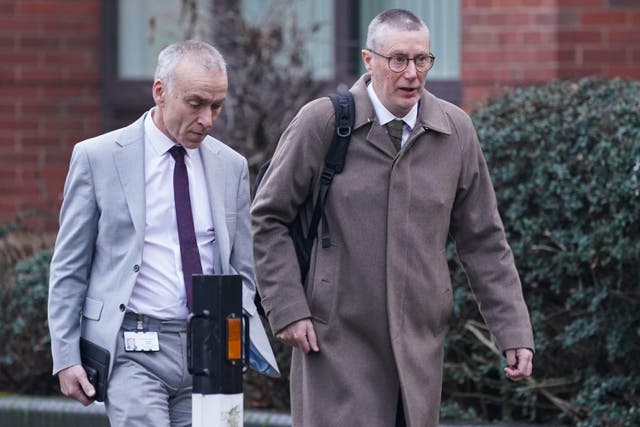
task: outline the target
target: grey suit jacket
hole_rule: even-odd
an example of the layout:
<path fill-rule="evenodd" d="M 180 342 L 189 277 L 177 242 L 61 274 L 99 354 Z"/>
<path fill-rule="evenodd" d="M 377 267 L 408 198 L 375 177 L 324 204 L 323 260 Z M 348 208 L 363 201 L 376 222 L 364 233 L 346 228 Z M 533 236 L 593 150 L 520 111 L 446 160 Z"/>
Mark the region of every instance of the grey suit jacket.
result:
<path fill-rule="evenodd" d="M 64 196 L 60 216 L 60 226 L 51 263 L 48 315 L 53 361 L 53 373 L 80 362 L 79 340 L 82 336 L 114 353 L 116 340 L 142 259 L 145 224 L 144 146 L 144 122 L 146 114 L 129 126 L 78 143 L 74 148 L 64 190 Z M 247 162 L 243 157 L 216 139 L 207 136 L 199 148 L 207 181 L 212 215 L 216 232 L 214 271 L 220 274 L 240 274 L 243 280 L 243 307 L 250 316 L 250 336 L 252 346 L 272 368 L 262 372 L 278 375 L 277 365 L 254 303 L 255 285 L 249 211 L 250 200 Z"/>

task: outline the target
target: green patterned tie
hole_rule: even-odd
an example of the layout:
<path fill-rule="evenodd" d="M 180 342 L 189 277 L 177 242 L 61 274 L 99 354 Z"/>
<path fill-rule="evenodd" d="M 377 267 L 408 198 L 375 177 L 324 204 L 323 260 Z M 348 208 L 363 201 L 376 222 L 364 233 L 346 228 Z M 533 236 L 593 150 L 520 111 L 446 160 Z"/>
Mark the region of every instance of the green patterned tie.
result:
<path fill-rule="evenodd" d="M 397 151 L 400 151 L 402 139 L 404 123 L 402 120 L 396 119 L 386 124 L 388 131 L 389 136 L 395 147 Z"/>

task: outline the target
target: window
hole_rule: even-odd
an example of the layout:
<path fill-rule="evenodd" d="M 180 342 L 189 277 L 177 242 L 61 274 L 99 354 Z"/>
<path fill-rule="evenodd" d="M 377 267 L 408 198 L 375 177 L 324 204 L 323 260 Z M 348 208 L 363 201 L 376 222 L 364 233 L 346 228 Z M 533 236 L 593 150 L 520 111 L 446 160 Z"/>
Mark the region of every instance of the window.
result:
<path fill-rule="evenodd" d="M 174 41 L 192 38 L 211 39 L 212 35 L 208 29 L 212 27 L 208 24 L 212 11 L 212 2 L 208 0 L 197 0 L 193 2 L 170 0 L 118 0 L 117 16 L 118 28 L 117 69 L 119 78 L 126 80 L 152 80 L 158 55 L 162 48 Z"/>
<path fill-rule="evenodd" d="M 311 66 L 315 78 L 326 83 L 326 92 L 335 91 L 338 83 L 351 84 L 364 70 L 359 52 L 364 47 L 368 24 L 374 15 L 387 8 L 400 7 L 411 10 L 424 20 L 431 30 L 431 49 L 438 59 L 427 80 L 427 88 L 437 95 L 455 103 L 461 101 L 460 68 L 460 0 L 454 0 L 349 0 L 102 0 L 102 26 L 103 30 L 102 81 L 103 125 L 106 130 L 131 122 L 153 104 L 150 86 L 158 54 L 162 48 L 171 42 L 191 38 L 213 40 L 218 46 L 229 35 L 223 26 L 211 24 L 213 13 L 232 10 L 241 12 L 247 21 L 258 25 L 267 19 L 271 4 L 285 4 L 285 22 L 294 23 L 296 28 L 307 29 L 318 23 L 318 30 L 308 34 L 303 61 Z"/>
<path fill-rule="evenodd" d="M 212 15 L 216 8 L 216 2 L 211 0 L 180 1 L 174 0 L 118 0 L 118 47 L 117 51 L 118 77 L 124 80 L 147 80 L 152 78 L 157 56 L 161 49 L 172 42 L 195 37 L 204 40 L 212 40 L 214 35 L 211 30 Z M 277 16 L 287 27 L 305 31 L 317 25 L 318 30 L 308 34 L 306 46 L 306 62 L 310 65 L 315 77 L 320 80 L 329 80 L 334 78 L 333 3 L 322 0 L 297 0 L 291 5 L 285 3 L 281 0 L 244 0 L 240 3 L 240 10 L 248 23 L 259 26 L 267 20 L 275 18 L 269 14 L 279 6 L 287 14 Z"/>
<path fill-rule="evenodd" d="M 242 0 L 242 14 L 251 25 L 259 25 L 269 19 L 274 7 L 283 6 L 286 16 L 279 16 L 289 28 L 293 28 L 293 23 L 298 30 L 309 32 L 304 35 L 306 41 L 305 52 L 305 63 L 309 65 L 315 79 L 320 80 L 333 80 L 335 75 L 334 66 L 334 3 L 324 0 L 297 0 L 293 2 L 288 1 L 284 3 L 280 0 Z M 316 31 L 310 31 L 312 27 L 317 27 Z"/>

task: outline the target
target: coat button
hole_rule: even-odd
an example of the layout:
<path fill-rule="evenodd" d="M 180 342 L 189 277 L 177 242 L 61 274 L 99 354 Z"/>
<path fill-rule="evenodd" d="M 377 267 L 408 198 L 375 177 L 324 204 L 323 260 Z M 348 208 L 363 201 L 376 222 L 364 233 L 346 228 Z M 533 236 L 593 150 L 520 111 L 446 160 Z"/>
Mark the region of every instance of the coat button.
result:
<path fill-rule="evenodd" d="M 134 264 L 133 271 L 137 273 L 138 271 L 139 273 L 140 268 L 138 264 L 136 264 L 135 266 Z"/>
<path fill-rule="evenodd" d="M 119 307 L 120 311 L 123 312 L 126 310 L 126 306 L 124 304 L 120 304 Z"/>

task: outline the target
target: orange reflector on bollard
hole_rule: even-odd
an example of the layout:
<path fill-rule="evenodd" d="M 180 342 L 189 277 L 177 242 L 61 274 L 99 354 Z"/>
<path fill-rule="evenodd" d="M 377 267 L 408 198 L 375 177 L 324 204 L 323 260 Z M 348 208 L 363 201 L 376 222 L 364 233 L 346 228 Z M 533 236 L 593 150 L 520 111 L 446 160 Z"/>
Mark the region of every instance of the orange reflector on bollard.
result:
<path fill-rule="evenodd" d="M 227 356 L 228 360 L 238 360 L 242 359 L 242 318 L 227 318 Z"/>

